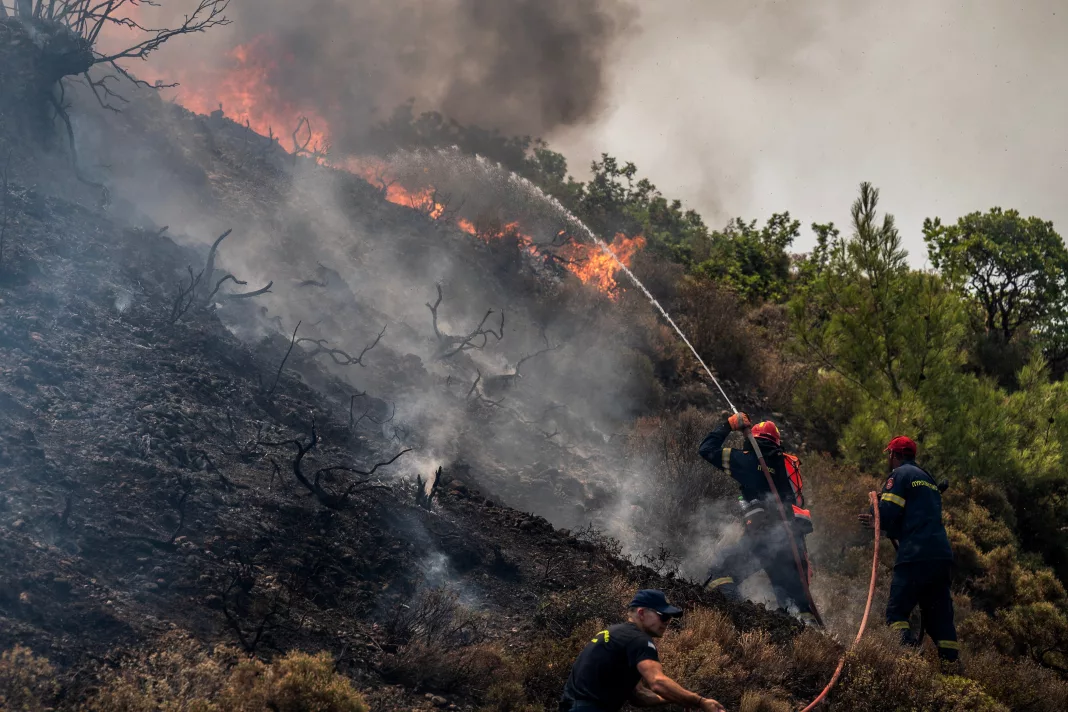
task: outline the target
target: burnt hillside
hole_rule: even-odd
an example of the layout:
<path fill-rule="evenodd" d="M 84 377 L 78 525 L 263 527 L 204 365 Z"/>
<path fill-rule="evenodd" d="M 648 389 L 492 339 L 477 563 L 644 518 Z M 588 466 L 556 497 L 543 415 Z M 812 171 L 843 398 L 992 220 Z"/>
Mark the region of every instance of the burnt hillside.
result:
<path fill-rule="evenodd" d="M 433 681 L 412 684 L 400 652 L 405 641 L 386 625 L 429 588 L 446 584 L 483 615 L 485 640 L 522 640 L 569 623 L 552 619 L 559 601 L 587 601 L 576 616 L 613 614 L 618 581 L 663 586 L 686 603 L 702 600 L 696 589 L 630 564 L 599 545 L 596 535 L 555 529 L 546 519 L 509 507 L 529 491 L 512 463 L 491 463 L 505 475 L 499 483 L 476 459 L 446 465 L 429 510 L 416 505 L 416 474 L 434 474 L 407 464 L 420 456 L 418 446 L 369 476 L 339 469 L 316 476 L 318 495 L 294 476 L 298 443 L 309 452 L 298 464 L 308 481 L 323 467 L 368 471 L 407 449 L 407 439 L 350 421 L 350 387 L 298 345 L 278 373 L 291 342 L 279 332 L 255 341 L 241 341 L 222 315 L 195 306 L 175 320 L 176 276 L 204 260 L 204 250 L 179 246 L 164 232 L 131 227 L 102 212 L 12 182 L 6 208 L 18 239 L 8 258 L 0 315 L 3 498 L 0 502 L 4 572 L 0 603 L 2 648 L 25 644 L 59 667 L 67 706 L 123 655 L 177 631 L 204 645 L 227 643 L 266 657 L 293 648 L 330 651 L 361 688 L 381 690 L 382 680 L 403 683 L 382 706 L 418 704 L 422 689 L 438 689 Z M 800 627 L 749 604 L 725 609 L 740 630 L 764 628 L 781 642 Z M 413 389 L 430 377 L 415 363 L 381 364 Z M 368 401 L 377 420 L 386 420 L 387 404 L 368 397 L 355 410 L 358 418 Z M 555 484 L 565 492 L 583 492 L 583 482 L 558 475 Z M 457 397 L 455 408 L 499 410 Z M 384 345 L 367 353 L 368 367 L 389 352 Z M 241 318 L 262 318 L 257 307 L 241 305 Z M 460 684 L 458 703 L 478 693 Z"/>

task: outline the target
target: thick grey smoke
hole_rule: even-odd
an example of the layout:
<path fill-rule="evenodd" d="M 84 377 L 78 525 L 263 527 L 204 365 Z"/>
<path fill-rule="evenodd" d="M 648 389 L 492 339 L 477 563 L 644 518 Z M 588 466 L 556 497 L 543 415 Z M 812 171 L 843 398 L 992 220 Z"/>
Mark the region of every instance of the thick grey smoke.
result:
<path fill-rule="evenodd" d="M 661 0 L 642 4 L 635 37 L 610 65 L 610 109 L 592 125 L 550 137 L 577 168 L 606 151 L 632 161 L 667 194 L 681 198 L 715 225 L 737 215 L 761 219 L 787 209 L 804 222 L 833 220 L 841 226 L 860 182 L 869 179 L 882 189 L 884 208 L 896 214 L 907 247 L 917 262 L 926 255 L 919 229 L 925 216 L 952 218 L 999 204 L 1053 220 L 1063 234 L 1068 231 L 1068 212 L 1059 190 L 1068 177 L 1063 127 L 1068 123 L 1068 51 L 1063 39 L 1068 31 L 1068 9 L 1056 0 L 1021 3 L 834 0 L 807 3 L 730 0 Z M 806 230 L 800 249 L 813 244 Z"/>
<path fill-rule="evenodd" d="M 335 149 L 358 149 L 368 127 L 411 98 L 417 110 L 438 110 L 453 119 L 514 134 L 544 135 L 561 127 L 588 123 L 605 107 L 607 65 L 614 42 L 626 32 L 632 12 L 626 3 L 604 0 L 364 0 L 358 3 L 344 0 L 232 0 L 228 13 L 234 23 L 200 39 L 194 61 L 187 52 L 163 51 L 152 60 L 157 72 L 188 77 L 190 72 L 218 70 L 234 60 L 227 54 L 237 44 L 250 46 L 263 70 L 262 80 L 279 105 L 321 115 L 329 124 Z"/>

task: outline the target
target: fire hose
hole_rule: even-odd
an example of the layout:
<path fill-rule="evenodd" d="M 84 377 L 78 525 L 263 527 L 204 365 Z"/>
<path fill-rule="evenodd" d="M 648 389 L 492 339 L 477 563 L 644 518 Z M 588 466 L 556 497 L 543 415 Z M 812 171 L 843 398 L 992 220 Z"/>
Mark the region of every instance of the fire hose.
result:
<path fill-rule="evenodd" d="M 866 628 L 874 595 L 878 569 L 878 563 L 880 528 L 878 497 L 874 491 L 868 494 L 874 514 L 874 545 L 872 570 L 867 599 L 862 619 L 856 638 L 840 659 L 831 679 L 822 691 L 802 712 L 809 712 L 822 702 L 837 683 L 844 668 L 847 655 L 860 640 Z M 746 426 L 745 434 L 756 455 L 761 469 L 765 476 L 776 501 L 777 507 L 790 544 L 804 592 L 814 618 L 822 626 L 824 625 L 816 607 L 810 591 L 807 573 L 801 560 L 800 553 L 795 541 L 794 532 L 777 488 L 759 446 L 750 428 Z"/>
<path fill-rule="evenodd" d="M 875 590 L 878 568 L 880 528 L 880 522 L 878 502 L 878 495 L 874 492 L 870 492 L 869 497 L 874 513 L 874 546 L 872 568 L 867 598 L 863 616 L 856 637 L 850 647 L 841 657 L 831 679 L 819 695 L 807 706 L 800 712 L 809 712 L 822 702 L 837 683 L 843 671 L 847 655 L 860 640 L 865 630 L 871 609 Z"/>
<path fill-rule="evenodd" d="M 745 434 L 754 450 L 760 467 L 765 476 L 776 503 L 792 552 L 800 579 L 811 613 L 820 626 L 824 625 L 810 591 L 807 572 L 803 563 L 797 546 L 791 521 L 788 517 L 780 495 L 759 446 L 750 428 L 746 426 Z"/>
<path fill-rule="evenodd" d="M 878 567 L 880 524 L 877 492 L 870 492 L 869 497 L 874 514 L 874 545 L 872 570 L 867 599 L 864 612 L 856 638 L 840 659 L 831 679 L 819 695 L 806 707 L 800 712 L 809 712 L 822 702 L 837 683 L 843 671 L 847 655 L 860 640 L 865 630 L 874 596 Z M 817 610 L 810 591 L 807 573 L 801 559 L 800 553 L 795 540 L 791 519 L 787 515 L 783 502 L 759 446 L 750 428 L 746 426 L 745 434 L 754 451 L 761 469 L 775 498 L 780 517 L 787 534 L 805 595 L 815 620 L 823 627 L 823 622 Z M 716 378 L 706 366 L 706 370 L 729 407 L 736 414 L 740 413 L 730 400 Z"/>

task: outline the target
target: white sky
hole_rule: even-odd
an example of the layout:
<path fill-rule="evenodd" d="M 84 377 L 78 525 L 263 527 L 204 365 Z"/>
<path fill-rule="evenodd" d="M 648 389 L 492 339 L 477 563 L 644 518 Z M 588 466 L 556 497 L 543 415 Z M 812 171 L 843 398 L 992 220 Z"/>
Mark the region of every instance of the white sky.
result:
<path fill-rule="evenodd" d="M 809 222 L 831 220 L 844 228 L 859 182 L 868 179 L 881 189 L 881 207 L 894 214 L 914 264 L 922 264 L 926 256 L 921 230 L 923 217 L 938 215 L 951 222 L 961 214 L 998 205 L 1051 220 L 1064 236 L 1068 228 L 1068 3 L 1048 0 L 947 2 L 941 0 L 744 2 L 736 0 L 644 0 L 636 28 L 614 51 L 611 107 L 594 125 L 549 137 L 552 146 L 567 155 L 574 174 L 583 178 L 589 161 L 605 151 L 632 162 L 665 193 L 699 210 L 713 227 L 734 216 L 764 220 L 773 212 L 788 210 L 805 226 L 798 250 L 813 245 Z"/>

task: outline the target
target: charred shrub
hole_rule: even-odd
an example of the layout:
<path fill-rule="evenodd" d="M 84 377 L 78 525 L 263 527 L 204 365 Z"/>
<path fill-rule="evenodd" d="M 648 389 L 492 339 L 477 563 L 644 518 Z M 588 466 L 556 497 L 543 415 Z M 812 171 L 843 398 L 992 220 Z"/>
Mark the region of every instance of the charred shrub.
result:
<path fill-rule="evenodd" d="M 712 415 L 690 408 L 681 413 L 642 418 L 634 424 L 626 439 L 626 452 L 631 469 L 656 474 L 652 477 L 642 477 L 636 484 L 638 490 L 630 494 L 634 506 L 633 531 L 643 533 L 642 549 L 650 553 L 660 546 L 677 553 L 686 551 L 701 535 L 706 507 L 711 500 L 732 500 L 737 488 L 727 475 L 712 467 L 699 456 L 698 448 L 703 438 L 718 422 Z"/>
<path fill-rule="evenodd" d="M 615 577 L 611 581 L 570 591 L 550 594 L 541 600 L 534 615 L 534 623 L 544 631 L 559 638 L 568 638 L 576 628 L 590 621 L 598 620 L 613 623 L 621 620 L 627 604 L 637 587 L 631 582 L 621 577 Z"/>
<path fill-rule="evenodd" d="M 437 647 L 454 648 L 479 643 L 486 639 L 485 622 L 481 616 L 462 605 L 456 592 L 446 588 L 431 588 L 423 592 L 409 606 L 400 606 L 386 622 L 386 632 L 392 645 L 405 645 L 415 642 Z"/>
<path fill-rule="evenodd" d="M 386 631 L 391 645 L 396 646 L 395 651 L 387 655 L 382 669 L 387 678 L 422 690 L 479 693 L 504 665 L 500 653 L 494 646 L 486 644 L 487 634 L 485 618 L 462 604 L 456 592 L 445 588 L 433 588 L 425 591 L 409 605 L 400 607 L 387 622 Z"/>

